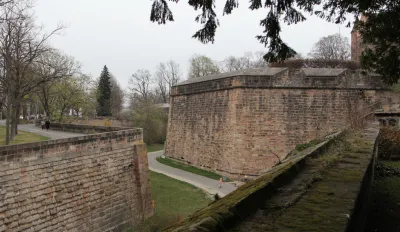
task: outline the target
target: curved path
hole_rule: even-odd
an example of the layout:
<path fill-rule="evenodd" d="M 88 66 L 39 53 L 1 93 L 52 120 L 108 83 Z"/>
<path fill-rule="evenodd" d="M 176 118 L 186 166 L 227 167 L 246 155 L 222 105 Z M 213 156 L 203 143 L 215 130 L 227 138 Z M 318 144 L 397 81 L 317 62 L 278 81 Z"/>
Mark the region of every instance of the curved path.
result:
<path fill-rule="evenodd" d="M 165 151 L 149 152 L 148 155 L 149 170 L 166 175 L 170 177 L 193 185 L 211 194 L 216 194 L 217 192 L 219 196 L 222 197 L 235 190 L 237 188 L 233 185 L 228 183 L 223 183 L 221 188 L 218 187 L 218 181 L 205 177 L 188 172 L 165 165 L 160 163 L 156 161 L 156 157 L 163 155 Z M 40 135 L 45 136 L 51 139 L 58 139 L 74 137 L 82 136 L 83 134 L 58 131 L 48 130 L 41 130 L 41 128 L 35 127 L 34 124 L 26 124 L 24 125 L 18 125 L 18 130 L 35 133 Z M 0 119 L 0 125 L 5 125 L 5 121 Z"/>
<path fill-rule="evenodd" d="M 62 132 L 64 131 L 42 130 L 41 128 L 37 127 L 36 128 L 34 124 L 20 124 L 22 125 L 18 125 L 18 130 L 28 132 L 34 133 L 39 135 L 47 137 L 53 140 L 56 139 L 60 139 L 74 137 L 78 137 L 83 135 L 78 133 Z M 0 125 L 5 125 L 5 120 L 0 120 Z"/>
<path fill-rule="evenodd" d="M 219 196 L 222 197 L 235 190 L 236 188 L 235 186 L 229 183 L 222 183 L 222 188 L 218 188 L 218 181 L 178 169 L 160 163 L 155 159 L 159 156 L 163 155 L 165 151 L 157 151 L 148 153 L 149 169 L 155 172 L 157 172 L 178 180 L 189 183 L 210 193 L 214 194 L 218 193 Z"/>

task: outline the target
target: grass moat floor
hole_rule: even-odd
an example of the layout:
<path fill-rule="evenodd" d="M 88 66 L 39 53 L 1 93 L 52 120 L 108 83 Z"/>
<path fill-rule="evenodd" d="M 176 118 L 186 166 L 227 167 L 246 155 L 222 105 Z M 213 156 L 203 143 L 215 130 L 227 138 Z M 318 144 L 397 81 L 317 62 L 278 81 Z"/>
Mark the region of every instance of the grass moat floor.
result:
<path fill-rule="evenodd" d="M 150 145 L 147 145 L 147 150 L 148 152 L 152 152 L 159 151 L 164 149 L 164 144 L 156 143 L 154 143 Z"/>
<path fill-rule="evenodd" d="M 380 160 L 377 164 L 375 173 L 375 177 L 371 197 L 366 228 L 365 232 L 389 232 L 400 231 L 400 161 L 386 161 Z"/>
<path fill-rule="evenodd" d="M 188 165 L 182 163 L 174 160 L 170 158 L 166 157 L 157 157 L 156 160 L 161 163 L 165 165 L 195 174 L 206 177 L 211 179 L 218 180 L 221 178 L 223 178 L 224 182 L 228 182 L 230 181 L 229 179 L 220 175 L 216 173 L 202 169 L 198 168 Z"/>
<path fill-rule="evenodd" d="M 158 173 L 150 172 L 150 180 L 152 195 L 155 202 L 155 215 L 140 226 L 132 229 L 131 232 L 153 232 L 158 231 L 179 221 L 182 220 L 194 212 L 206 206 L 211 202 L 211 198 L 203 191 L 189 184 L 179 181 Z"/>
<path fill-rule="evenodd" d="M 28 132 L 20 131 L 18 131 L 18 134 L 12 142 L 11 140 L 11 144 L 19 144 L 24 143 L 37 142 L 42 141 L 49 140 L 49 138 L 32 133 Z M 0 126 L 0 146 L 5 144 L 6 131 L 6 127 L 4 126 Z"/>

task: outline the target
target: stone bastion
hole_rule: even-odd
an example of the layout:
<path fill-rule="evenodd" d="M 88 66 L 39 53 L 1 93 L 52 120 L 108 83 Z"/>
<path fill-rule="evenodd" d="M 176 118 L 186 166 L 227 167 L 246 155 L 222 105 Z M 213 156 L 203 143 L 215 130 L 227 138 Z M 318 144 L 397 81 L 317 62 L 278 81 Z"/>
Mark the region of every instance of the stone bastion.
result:
<path fill-rule="evenodd" d="M 58 130 L 92 133 L 78 137 L 6 146 L 0 146 L 0 231 L 125 231 L 152 215 L 151 198 L 146 146 L 143 142 L 142 128 L 111 128 L 64 124 L 52 124 L 52 128 Z"/>
<path fill-rule="evenodd" d="M 284 159 L 296 146 L 324 136 L 360 122 L 364 116 L 385 104 L 400 103 L 399 96 L 390 91 L 381 81 L 377 74 L 338 68 L 306 68 L 300 69 L 278 68 L 268 68 L 266 69 L 252 69 L 190 79 L 174 86 L 171 92 L 167 139 L 165 152 L 167 156 L 194 166 L 214 171 L 232 178 L 237 178 L 243 175 L 258 176 Z"/>

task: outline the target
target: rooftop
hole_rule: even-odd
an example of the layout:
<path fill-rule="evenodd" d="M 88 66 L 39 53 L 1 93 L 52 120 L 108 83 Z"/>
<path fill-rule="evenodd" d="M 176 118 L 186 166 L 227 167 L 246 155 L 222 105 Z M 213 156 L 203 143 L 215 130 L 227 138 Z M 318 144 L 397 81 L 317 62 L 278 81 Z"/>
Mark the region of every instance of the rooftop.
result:
<path fill-rule="evenodd" d="M 346 69 L 342 68 L 302 68 L 302 70 L 306 76 L 311 77 L 335 77 L 340 75 L 346 71 Z"/>
<path fill-rule="evenodd" d="M 273 77 L 282 72 L 289 69 L 285 67 L 270 67 L 268 68 L 261 68 L 247 69 L 229 72 L 218 74 L 201 77 L 193 78 L 187 80 L 179 83 L 175 86 L 179 86 L 209 81 L 222 79 L 231 77 L 244 76 L 258 76 Z M 338 77 L 344 73 L 349 69 L 343 68 L 302 68 L 301 70 L 304 75 L 308 77 Z M 374 76 L 374 74 L 370 72 L 369 76 Z"/>
<path fill-rule="evenodd" d="M 178 83 L 177 86 L 181 85 L 185 85 L 195 83 L 208 81 L 217 79 L 221 79 L 230 77 L 239 76 L 274 76 L 285 70 L 287 70 L 287 68 L 257 68 L 259 69 L 253 68 L 255 69 L 247 69 L 229 72 L 213 75 L 207 76 L 188 79 L 188 80 Z"/>

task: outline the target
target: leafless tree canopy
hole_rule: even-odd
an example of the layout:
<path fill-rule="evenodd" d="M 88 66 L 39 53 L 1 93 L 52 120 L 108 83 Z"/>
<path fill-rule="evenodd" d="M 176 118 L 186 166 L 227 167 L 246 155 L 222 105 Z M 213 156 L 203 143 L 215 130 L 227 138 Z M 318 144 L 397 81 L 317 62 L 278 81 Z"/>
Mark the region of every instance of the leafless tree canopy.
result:
<path fill-rule="evenodd" d="M 148 102 L 150 99 L 151 92 L 150 88 L 150 84 L 154 82 L 153 81 L 151 75 L 149 71 L 144 69 L 139 69 L 141 70 L 138 70 L 134 73 L 129 81 L 130 85 L 130 89 L 132 93 L 132 98 L 135 100 L 143 102 Z"/>
<path fill-rule="evenodd" d="M 227 72 L 234 71 L 251 68 L 266 68 L 267 64 L 263 58 L 263 52 L 258 52 L 254 53 L 248 52 L 244 54 L 245 55 L 240 57 L 230 56 L 224 59 L 220 64 L 220 70 L 223 72 Z"/>
<path fill-rule="evenodd" d="M 122 111 L 124 102 L 124 93 L 120 85 L 117 80 L 114 76 L 112 76 L 111 81 L 111 107 L 112 115 L 115 116 L 120 115 L 118 114 Z"/>
<path fill-rule="evenodd" d="M 218 67 L 217 63 L 208 57 L 203 55 L 195 55 L 189 60 L 190 65 L 189 69 L 189 73 L 188 77 L 191 78 L 201 77 L 220 73 L 219 67 Z"/>
<path fill-rule="evenodd" d="M 36 26 L 30 1 L 26 0 L 15 0 L 13 1 L 0 1 L 0 82 L 1 100 L 2 104 L 6 109 L 6 143 L 8 144 L 18 132 L 17 127 L 22 103 L 24 103 L 25 98 L 40 86 L 55 79 L 59 79 L 71 75 L 78 67 L 75 62 L 71 58 L 61 54 L 47 44 L 49 38 L 63 30 L 63 26 L 57 26 L 54 30 L 49 33 L 43 33 L 42 27 Z"/>
<path fill-rule="evenodd" d="M 314 46 L 312 50 L 309 54 L 309 56 L 315 59 L 338 60 L 345 60 L 349 59 L 351 54 L 350 50 L 350 46 L 348 38 L 340 36 L 340 34 L 333 34 L 335 35 L 330 35 L 326 37 L 322 37 Z"/>
<path fill-rule="evenodd" d="M 167 103 L 169 101 L 169 97 L 172 86 L 176 85 L 179 81 L 182 75 L 179 64 L 172 60 L 169 61 L 165 63 L 160 63 L 157 68 L 155 75 L 157 81 L 157 85 L 158 85 L 156 90 L 158 95 L 160 96 L 161 100 L 163 103 Z"/>

